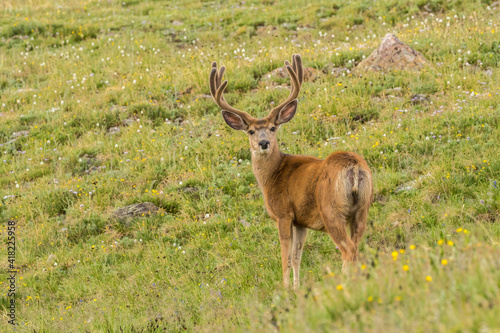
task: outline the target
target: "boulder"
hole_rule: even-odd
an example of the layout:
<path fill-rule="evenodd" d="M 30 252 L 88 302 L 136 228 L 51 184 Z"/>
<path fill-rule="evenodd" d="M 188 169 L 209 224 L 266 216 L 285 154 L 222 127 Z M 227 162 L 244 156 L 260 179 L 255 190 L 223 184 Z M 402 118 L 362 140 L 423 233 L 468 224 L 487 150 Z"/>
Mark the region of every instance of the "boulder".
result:
<path fill-rule="evenodd" d="M 418 71 L 431 63 L 419 53 L 400 41 L 395 35 L 389 33 L 384 38 L 380 46 L 368 57 L 358 64 L 356 68 L 357 71 L 379 71 L 402 70 L 414 70 Z"/>
<path fill-rule="evenodd" d="M 113 214 L 112 217 L 118 221 L 123 224 L 128 225 L 131 219 L 135 217 L 148 216 L 156 215 L 160 208 L 150 202 L 139 203 L 130 205 L 122 208 L 117 209 Z"/>
<path fill-rule="evenodd" d="M 261 85 L 268 86 L 276 86 L 281 85 L 277 81 L 282 81 L 286 78 L 288 81 L 282 85 L 288 86 L 290 84 L 289 79 L 288 80 L 289 75 L 285 67 L 280 67 L 266 74 L 261 77 Z M 311 67 L 303 67 L 303 82 L 313 82 L 317 80 L 320 76 L 322 72 L 318 70 Z"/>

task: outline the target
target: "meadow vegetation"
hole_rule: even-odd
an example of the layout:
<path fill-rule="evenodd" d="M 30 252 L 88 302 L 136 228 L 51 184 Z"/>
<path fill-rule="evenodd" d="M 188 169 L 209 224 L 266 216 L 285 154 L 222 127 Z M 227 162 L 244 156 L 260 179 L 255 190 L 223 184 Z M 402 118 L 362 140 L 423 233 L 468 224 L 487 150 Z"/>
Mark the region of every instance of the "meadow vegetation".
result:
<path fill-rule="evenodd" d="M 500 330 L 500 201 L 499 178 L 500 6 L 491 0 L 377 0 L 194 1 L 126 0 L 9 1 L 0 2 L 0 214 L 1 218 L 0 333 L 15 330 L 7 321 L 7 222 L 16 221 L 17 332 L 151 332 L 176 331 L 389 332 L 412 331 L 453 332 L 491 332 Z M 278 229 L 264 210 L 263 200 L 252 171 L 246 134 L 229 129 L 209 94 L 208 79 L 212 60 L 227 66 L 227 102 L 260 118 L 288 95 L 288 90 L 275 88 L 289 80 L 268 78 L 268 74 L 294 55 L 301 54 L 305 66 L 318 70 L 318 80 L 303 83 L 296 117 L 277 134 L 283 152 L 324 157 L 336 150 L 354 151 L 364 156 L 374 173 L 375 196 L 361 250 L 361 259 L 349 274 L 342 274 L 340 253 L 327 234 L 309 231 L 301 267 L 302 287 L 296 292 L 282 288 Z M 389 31 L 422 54 L 433 64 L 421 72 L 358 73 L 354 67 L 375 49 Z M 112 217 L 117 208 L 148 201 L 161 208 L 158 215 L 138 217 L 125 224 Z"/>

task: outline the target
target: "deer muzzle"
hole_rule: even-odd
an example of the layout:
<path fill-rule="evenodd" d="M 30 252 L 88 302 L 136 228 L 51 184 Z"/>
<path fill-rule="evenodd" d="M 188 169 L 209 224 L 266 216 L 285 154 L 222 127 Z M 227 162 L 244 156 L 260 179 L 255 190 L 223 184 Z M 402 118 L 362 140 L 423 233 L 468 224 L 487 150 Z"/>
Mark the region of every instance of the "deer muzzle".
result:
<path fill-rule="evenodd" d="M 261 150 L 267 150 L 269 147 L 270 142 L 266 140 L 262 140 L 259 142 L 259 146 Z"/>

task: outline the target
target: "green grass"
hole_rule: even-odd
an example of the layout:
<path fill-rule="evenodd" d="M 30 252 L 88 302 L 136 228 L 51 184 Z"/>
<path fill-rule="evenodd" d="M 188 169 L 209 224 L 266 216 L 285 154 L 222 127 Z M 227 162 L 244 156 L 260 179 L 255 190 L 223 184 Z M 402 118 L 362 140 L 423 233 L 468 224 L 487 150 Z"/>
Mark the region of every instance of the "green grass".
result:
<path fill-rule="evenodd" d="M 0 332 L 14 331 L 7 321 L 7 257 L 8 221 L 15 221 L 17 250 L 16 332 L 161 332 L 166 331 L 399 332 L 404 331 L 469 332 L 498 331 L 500 327 L 499 207 L 500 77 L 499 10 L 489 1 L 303 1 L 103 1 L 65 1 L 59 4 L 35 0 L 0 6 L 0 216 L 2 220 L 0 257 L 5 269 L 0 272 Z M 323 73 L 317 81 L 303 83 L 296 117 L 279 131 L 280 146 L 284 152 L 325 157 L 337 149 L 362 153 L 374 173 L 375 193 L 359 262 L 348 274 L 342 274 L 340 253 L 328 235 L 309 231 L 301 268 L 302 287 L 297 292 L 282 288 L 279 241 L 276 226 L 264 210 L 263 200 L 252 171 L 247 137 L 225 125 L 217 106 L 209 97 L 208 78 L 212 60 L 228 67 L 225 77 L 229 82 L 226 98 L 231 105 L 263 118 L 289 91 L 265 86 L 262 76 L 282 65 L 294 53 L 301 54 L 304 64 Z M 422 72 L 356 73 L 351 70 L 378 46 L 383 36 L 392 31 L 433 63 Z M 120 223 L 111 216 L 118 207 L 150 201 L 162 209 L 158 215 Z M 430 101 L 415 100 L 414 94 L 425 94 Z"/>

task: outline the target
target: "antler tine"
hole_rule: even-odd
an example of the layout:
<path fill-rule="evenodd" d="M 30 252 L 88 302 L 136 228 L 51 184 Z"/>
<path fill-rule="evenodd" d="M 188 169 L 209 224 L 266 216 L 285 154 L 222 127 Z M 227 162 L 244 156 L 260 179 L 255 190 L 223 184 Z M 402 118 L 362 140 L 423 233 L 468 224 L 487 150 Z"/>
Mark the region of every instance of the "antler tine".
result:
<path fill-rule="evenodd" d="M 230 111 L 235 113 L 239 115 L 244 121 L 248 122 L 252 117 L 248 113 L 239 110 L 230 106 L 225 100 L 223 96 L 224 91 L 227 86 L 228 82 L 226 81 L 221 83 L 223 75 L 225 71 L 225 66 L 221 66 L 219 70 L 217 70 L 217 63 L 214 61 L 212 64 L 212 69 L 210 73 L 209 81 L 210 91 L 213 98 L 216 104 L 223 110 Z"/>
<path fill-rule="evenodd" d="M 300 86 L 302 84 L 303 80 L 303 70 L 302 63 L 300 55 L 296 54 L 293 58 L 295 64 L 294 71 L 296 72 L 299 82 Z"/>
<path fill-rule="evenodd" d="M 213 97 L 215 98 L 216 91 L 217 87 L 216 82 L 217 71 L 216 64 L 214 61 L 213 66 L 214 64 L 216 65 L 212 67 L 211 73 L 210 71 L 209 82 L 210 92 L 212 96 Z"/>
<path fill-rule="evenodd" d="M 292 66 L 289 61 L 285 60 L 285 65 L 288 72 L 291 78 L 292 84 L 290 93 L 288 97 L 285 101 L 271 110 L 270 115 L 280 111 L 283 107 L 291 101 L 297 98 L 298 94 L 299 94 L 302 81 L 302 65 L 300 55 L 293 55 L 292 60 Z"/>
<path fill-rule="evenodd" d="M 221 66 L 219 70 L 219 74 L 217 78 L 217 86 L 220 86 L 222 81 L 223 75 L 225 71 L 225 66 Z"/>

